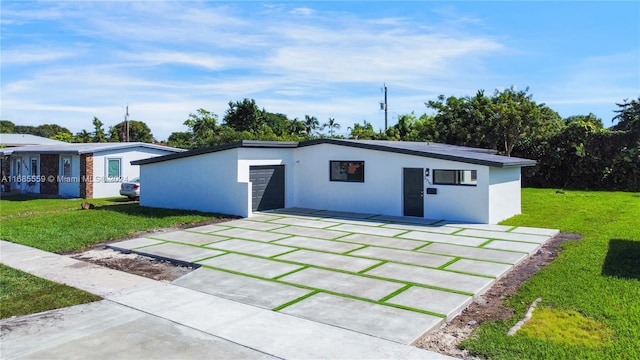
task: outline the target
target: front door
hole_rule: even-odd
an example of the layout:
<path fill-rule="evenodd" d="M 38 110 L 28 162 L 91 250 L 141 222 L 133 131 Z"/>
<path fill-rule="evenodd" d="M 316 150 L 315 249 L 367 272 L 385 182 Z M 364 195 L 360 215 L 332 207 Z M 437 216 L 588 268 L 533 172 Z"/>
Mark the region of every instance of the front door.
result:
<path fill-rule="evenodd" d="M 404 216 L 424 217 L 424 169 L 420 168 L 403 168 L 403 212 Z"/>

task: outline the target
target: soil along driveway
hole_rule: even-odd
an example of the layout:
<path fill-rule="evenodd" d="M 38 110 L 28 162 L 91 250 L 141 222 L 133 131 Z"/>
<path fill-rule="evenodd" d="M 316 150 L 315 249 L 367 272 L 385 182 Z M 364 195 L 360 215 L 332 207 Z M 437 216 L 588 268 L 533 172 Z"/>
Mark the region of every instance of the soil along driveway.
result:
<path fill-rule="evenodd" d="M 558 230 L 492 225 L 465 224 L 442 221 L 300 209 L 285 209 L 256 215 L 250 218 L 178 231 L 155 234 L 146 237 L 110 244 L 109 248 L 196 265 L 198 269 L 176 280 L 173 284 L 240 302 L 406 344 L 410 344 L 426 332 L 437 328 L 454 317 L 514 266 L 539 249 L 541 245 L 557 234 Z"/>

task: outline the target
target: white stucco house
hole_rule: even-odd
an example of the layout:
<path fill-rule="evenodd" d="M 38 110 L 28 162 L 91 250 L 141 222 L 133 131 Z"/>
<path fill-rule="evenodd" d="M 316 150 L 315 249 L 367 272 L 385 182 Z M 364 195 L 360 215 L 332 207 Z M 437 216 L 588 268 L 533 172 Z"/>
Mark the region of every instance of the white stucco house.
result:
<path fill-rule="evenodd" d="M 367 141 L 328 139 L 320 139 L 303 142 L 278 142 L 246 141 L 134 161 L 133 165 L 140 165 L 140 175 L 144 190 L 141 194 L 141 205 L 154 207 L 184 209 L 214 212 L 250 217 L 253 211 L 295 207 L 329 210 L 464 221 L 480 223 L 496 223 L 521 212 L 521 167 L 536 165 L 533 160 L 501 156 L 490 150 L 422 142 Z"/>
<path fill-rule="evenodd" d="M 24 193 L 42 194 L 66 197 L 97 198 L 119 196 L 120 183 L 139 177 L 139 166 L 131 165 L 132 161 L 181 152 L 185 150 L 165 146 L 136 142 L 127 143 L 55 143 L 43 145 L 30 145 L 0 149 L 3 159 L 3 187 L 5 191 L 18 191 Z"/>

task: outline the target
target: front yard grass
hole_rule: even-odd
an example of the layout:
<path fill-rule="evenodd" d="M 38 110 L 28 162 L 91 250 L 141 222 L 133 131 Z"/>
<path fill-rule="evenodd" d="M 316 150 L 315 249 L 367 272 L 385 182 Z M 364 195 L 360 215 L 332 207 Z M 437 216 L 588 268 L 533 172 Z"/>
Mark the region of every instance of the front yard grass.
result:
<path fill-rule="evenodd" d="M 95 209 L 80 210 L 80 201 L 69 206 L 69 200 L 57 199 L 32 199 L 33 203 L 24 200 L 23 211 L 16 205 L 17 201 L 3 198 L 0 202 L 0 239 L 33 247 L 47 251 L 60 253 L 84 249 L 98 243 L 132 236 L 137 232 L 202 222 L 220 216 L 219 214 L 210 214 L 193 211 L 177 210 L 143 207 L 131 202 L 119 203 L 120 199 L 90 199 L 91 203 L 96 205 Z"/>
<path fill-rule="evenodd" d="M 583 239 L 562 244 L 563 250 L 556 260 L 521 286 L 517 293 L 506 301 L 506 305 L 512 306 L 517 314 L 509 321 L 485 322 L 461 345 L 475 355 L 495 359 L 640 359 L 640 257 L 640 193 L 569 191 L 561 195 L 550 189 L 522 189 L 523 214 L 507 220 L 503 224 L 561 229 L 562 231 L 583 234 Z M 535 311 L 530 329 L 526 325 L 514 336 L 506 336 L 506 332 L 523 316 L 529 305 L 538 297 L 543 297 L 538 309 L 542 310 L 537 320 Z M 592 337 L 579 333 L 586 330 Z M 565 341 L 558 341 L 559 335 Z M 545 326 L 535 326 L 542 322 Z"/>
<path fill-rule="evenodd" d="M 100 297 L 91 294 L 84 291 L 36 277 L 18 270 L 0 264 L 0 319 L 24 315 L 100 300 Z"/>

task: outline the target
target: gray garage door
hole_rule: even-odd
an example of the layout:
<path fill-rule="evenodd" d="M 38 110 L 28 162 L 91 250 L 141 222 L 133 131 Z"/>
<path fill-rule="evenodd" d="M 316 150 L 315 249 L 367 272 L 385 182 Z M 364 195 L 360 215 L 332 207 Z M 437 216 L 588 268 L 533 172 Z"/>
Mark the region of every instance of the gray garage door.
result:
<path fill-rule="evenodd" d="M 284 165 L 273 165 L 269 166 L 250 166 L 250 180 L 252 183 L 252 211 L 284 208 L 285 204 L 285 169 Z"/>

